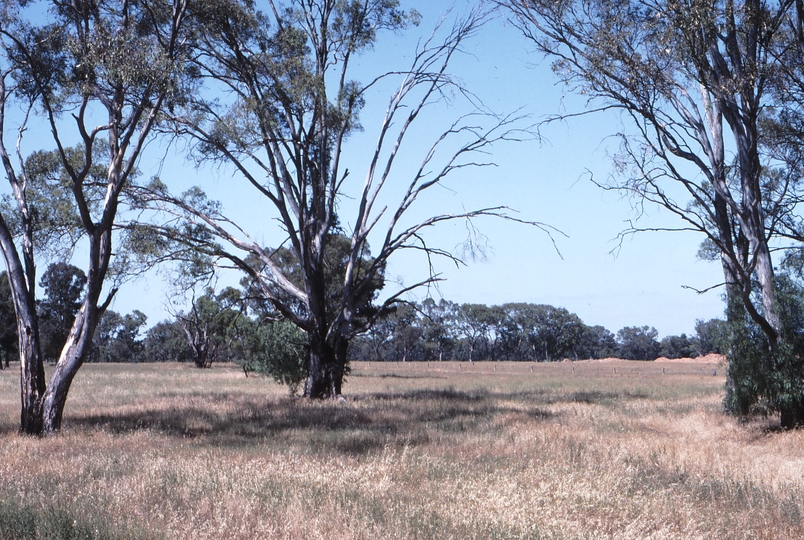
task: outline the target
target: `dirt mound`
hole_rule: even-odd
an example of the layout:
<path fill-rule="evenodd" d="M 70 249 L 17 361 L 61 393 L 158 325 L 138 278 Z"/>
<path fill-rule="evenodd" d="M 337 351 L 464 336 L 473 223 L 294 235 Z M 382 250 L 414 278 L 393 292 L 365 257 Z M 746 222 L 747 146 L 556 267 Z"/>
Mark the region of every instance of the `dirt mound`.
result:
<path fill-rule="evenodd" d="M 670 359 L 663 357 L 657 358 L 655 362 L 684 363 L 711 363 L 713 364 L 725 362 L 725 358 L 723 355 L 714 353 L 694 358 L 686 358 Z"/>
<path fill-rule="evenodd" d="M 722 355 L 714 353 L 694 358 L 685 358 L 671 359 L 664 357 L 660 357 L 655 360 L 655 362 L 675 363 L 689 363 L 712 364 L 716 364 L 725 362 L 725 357 Z M 606 358 L 583 360 L 577 361 L 580 362 L 609 363 L 612 362 L 626 362 L 627 360 L 611 357 Z M 569 359 L 564 361 L 570 361 Z"/>

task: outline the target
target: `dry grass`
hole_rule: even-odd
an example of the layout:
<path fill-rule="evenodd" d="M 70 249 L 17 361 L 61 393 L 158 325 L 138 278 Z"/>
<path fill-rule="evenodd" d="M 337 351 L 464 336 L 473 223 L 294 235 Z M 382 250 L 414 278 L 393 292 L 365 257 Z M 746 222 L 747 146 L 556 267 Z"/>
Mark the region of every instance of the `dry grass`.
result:
<path fill-rule="evenodd" d="M 203 371 L 184 365 L 87 365 L 79 375 L 68 402 L 63 435 L 42 441 L 17 435 L 18 371 L 0 371 L 0 537 L 5 538 L 451 538 L 803 538 L 804 432 L 775 431 L 771 420 L 739 425 L 721 412 L 723 368 L 710 364 L 606 362 L 548 364 L 357 364 L 348 384 L 346 403 L 309 403 L 287 397 L 285 390 L 265 380 L 245 377 L 230 365 Z"/>

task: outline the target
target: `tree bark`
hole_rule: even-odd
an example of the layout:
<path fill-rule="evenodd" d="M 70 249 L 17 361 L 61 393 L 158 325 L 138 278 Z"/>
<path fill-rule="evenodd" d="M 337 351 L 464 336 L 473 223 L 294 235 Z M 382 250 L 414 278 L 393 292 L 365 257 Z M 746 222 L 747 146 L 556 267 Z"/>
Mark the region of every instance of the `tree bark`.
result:
<path fill-rule="evenodd" d="M 59 431 L 61 427 L 64 409 L 69 390 L 75 376 L 87 357 L 98 320 L 100 311 L 93 303 L 85 302 L 79 311 L 53 374 L 43 400 L 43 434 L 48 435 Z"/>
<path fill-rule="evenodd" d="M 333 397 L 334 386 L 332 381 L 331 368 L 334 361 L 334 352 L 323 344 L 314 343 L 319 340 L 313 339 L 310 344 L 309 350 L 308 371 L 308 377 L 305 384 L 304 397 L 315 399 L 325 399 Z"/>
<path fill-rule="evenodd" d="M 99 320 L 114 296 L 116 289 L 110 291 L 103 305 L 98 305 L 112 253 L 112 234 L 111 225 L 115 211 L 114 202 L 106 206 L 106 226 L 97 228 L 90 237 L 88 275 L 84 300 L 76 316 L 54 372 L 50 379 L 48 387 L 43 397 L 43 420 L 42 433 L 47 436 L 57 432 L 61 429 L 64 408 L 70 387 L 75 376 L 90 352 L 93 336 Z"/>
<path fill-rule="evenodd" d="M 45 391 L 45 380 L 44 367 L 39 339 L 39 331 L 35 300 L 30 285 L 35 279 L 33 262 L 26 256 L 25 267 L 20 259 L 5 221 L 0 218 L 0 244 L 6 264 L 17 320 L 18 339 L 21 385 L 21 412 L 20 431 L 27 434 L 40 434 L 42 430 L 42 402 Z"/>
<path fill-rule="evenodd" d="M 45 379 L 44 368 L 39 341 L 39 335 L 37 319 L 27 310 L 17 312 L 18 319 L 17 324 L 19 335 L 18 343 L 20 351 L 21 407 L 20 429 L 24 434 L 37 435 L 42 433 L 43 425 L 43 400 L 45 392 Z"/>
<path fill-rule="evenodd" d="M 323 399 L 336 398 L 341 395 L 345 368 L 346 351 L 348 347 L 348 341 L 340 339 L 336 340 L 336 344 L 332 346 L 320 337 L 314 336 L 309 343 L 308 377 L 305 384 L 304 397 L 315 399 Z"/>

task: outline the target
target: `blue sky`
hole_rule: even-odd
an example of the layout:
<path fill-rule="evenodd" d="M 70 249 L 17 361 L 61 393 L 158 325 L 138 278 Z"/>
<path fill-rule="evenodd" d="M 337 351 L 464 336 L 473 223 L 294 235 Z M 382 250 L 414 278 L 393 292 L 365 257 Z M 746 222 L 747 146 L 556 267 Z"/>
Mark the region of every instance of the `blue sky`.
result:
<path fill-rule="evenodd" d="M 617 193 L 603 191 L 590 181 L 590 175 L 604 181 L 612 169 L 609 154 L 617 149 L 610 136 L 623 128 L 616 114 L 584 116 L 544 127 L 541 139 L 497 146 L 488 158 L 497 167 L 465 172 L 422 200 L 418 215 L 431 215 L 447 208 L 475 208 L 500 204 L 516 209 L 519 218 L 547 223 L 569 236 L 555 235 L 558 253 L 545 233 L 523 225 L 489 219 L 474 223 L 489 241 L 486 256 L 459 268 L 443 260 L 438 268 L 445 280 L 432 295 L 460 303 L 533 302 L 564 307 L 580 316 L 585 323 L 602 325 L 615 332 L 624 326 L 645 325 L 655 326 L 661 335 L 693 333 L 695 320 L 722 316 L 723 305 L 718 290 L 699 295 L 683 286 L 704 289 L 721 282 L 720 265 L 695 259 L 701 237 L 692 233 L 645 233 L 626 239 L 613 255 L 617 236 L 636 215 L 631 202 Z M 451 68 L 494 112 L 505 113 L 521 110 L 535 123 L 553 114 L 582 111 L 587 103 L 581 98 L 565 94 L 553 76 L 548 62 L 533 52 L 524 37 L 501 17 L 488 23 Z M 169 161 L 161 167 L 143 162 L 144 175 L 158 174 L 176 186 L 199 184 L 272 246 L 278 237 L 269 210 L 253 200 L 248 189 L 226 170 L 194 169 L 179 156 L 169 153 Z M 419 26 L 397 35 L 382 34 L 375 50 L 359 59 L 356 73 L 374 73 L 407 65 L 418 40 L 427 36 L 450 2 L 406 2 L 424 15 Z M 362 116 L 364 131 L 351 139 L 345 158 L 358 186 L 365 172 L 366 148 L 371 146 L 391 88 L 386 86 L 370 96 Z M 158 276 L 126 285 L 112 308 L 123 313 L 137 308 L 147 313 L 152 324 L 167 316 L 164 310 L 167 294 Z M 401 176 L 418 162 L 427 140 L 438 134 L 437 126 L 461 113 L 460 104 L 433 109 L 418 128 L 397 165 Z M 424 274 L 421 260 L 403 255 L 392 260 L 387 275 L 408 284 Z M 466 239 L 465 224 L 456 222 L 442 227 L 428 238 L 452 252 Z M 639 223 L 643 226 L 678 226 L 678 222 L 656 207 L 648 207 Z M 343 220 L 348 222 L 349 199 L 343 200 Z M 458 3 L 455 12 L 460 13 L 468 3 Z M 159 147 L 151 146 L 152 153 L 159 154 Z"/>

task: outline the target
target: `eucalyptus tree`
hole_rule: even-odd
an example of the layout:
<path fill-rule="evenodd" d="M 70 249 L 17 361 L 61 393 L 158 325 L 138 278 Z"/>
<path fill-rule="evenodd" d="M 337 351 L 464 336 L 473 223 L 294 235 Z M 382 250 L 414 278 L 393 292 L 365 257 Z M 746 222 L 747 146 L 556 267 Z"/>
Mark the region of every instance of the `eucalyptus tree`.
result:
<path fill-rule="evenodd" d="M 603 326 L 597 325 L 593 326 L 584 326 L 582 333 L 578 338 L 573 349 L 572 353 L 575 359 L 597 359 L 618 356 L 618 345 L 614 334 Z"/>
<path fill-rule="evenodd" d="M 397 305 L 392 313 L 386 316 L 386 320 L 390 330 L 390 342 L 392 346 L 390 352 L 394 360 L 404 362 L 422 359 L 423 329 L 420 323 L 419 311 L 415 305 L 403 303 Z"/>
<path fill-rule="evenodd" d="M 444 299 L 437 302 L 431 298 L 427 298 L 420 304 L 423 345 L 428 359 L 443 361 L 445 354 L 449 360 L 456 342 L 455 318 L 460 306 Z"/>
<path fill-rule="evenodd" d="M 144 362 L 184 362 L 192 359 L 193 353 L 187 342 L 185 333 L 179 322 L 166 320 L 158 323 L 148 329 L 142 342 L 142 357 Z"/>
<path fill-rule="evenodd" d="M 497 330 L 502 323 L 501 311 L 483 304 L 461 304 L 457 311 L 456 318 L 456 326 L 458 331 L 468 347 L 468 361 L 472 363 L 475 359 L 492 357 L 492 341 L 495 341 L 498 334 Z"/>
<path fill-rule="evenodd" d="M 138 339 L 141 331 L 147 320 L 147 316 L 138 310 L 134 310 L 131 314 L 122 315 L 112 310 L 106 309 L 96 329 L 94 337 L 92 350 L 89 356 L 89 361 L 102 362 L 134 363 L 144 361 L 144 343 L 142 339 Z"/>
<path fill-rule="evenodd" d="M 240 338 L 238 328 L 245 316 L 242 311 L 242 298 L 239 290 L 229 287 L 216 295 L 212 289 L 208 289 L 202 296 L 193 299 L 190 309 L 186 312 L 180 312 L 175 315 L 176 320 L 183 331 L 195 365 L 200 368 L 210 368 L 213 362 L 221 360 L 234 341 Z"/>
<path fill-rule="evenodd" d="M 655 328 L 646 326 L 640 327 L 625 327 L 617 332 L 617 340 L 619 347 L 619 356 L 624 359 L 631 360 L 655 360 L 660 354 L 661 346 L 657 338 L 659 333 Z"/>
<path fill-rule="evenodd" d="M 121 196 L 135 174 L 136 164 L 152 133 L 161 109 L 180 95 L 183 58 L 188 42 L 182 33 L 189 0 L 78 0 L 42 2 L 14 0 L 3 3 L 0 13 L 0 156 L 13 199 L 0 213 L 0 247 L 7 266 L 17 318 L 21 371 L 21 431 L 28 433 L 50 433 L 60 429 L 65 402 L 72 380 L 88 355 L 97 323 L 115 294 L 118 286 L 106 283 L 118 262 L 112 242 Z M 33 144 L 51 146 L 60 173 L 43 179 L 53 192 L 67 196 L 68 205 L 58 208 L 72 217 L 64 226 L 79 235 L 86 255 L 85 272 L 87 278 L 80 306 L 48 385 L 45 380 L 35 300 L 36 261 L 42 254 L 41 236 L 44 231 L 55 232 L 53 223 L 44 222 L 34 174 L 37 169 L 22 155 L 30 136 Z M 11 112 L 17 126 L 15 142 L 11 130 Z"/>
<path fill-rule="evenodd" d="M 513 358 L 540 361 L 557 361 L 571 356 L 582 340 L 585 326 L 578 316 L 565 309 L 543 304 L 510 303 L 500 306 L 505 316 L 502 325 L 509 353 Z"/>
<path fill-rule="evenodd" d="M 767 353 L 773 357 L 785 351 L 783 324 L 776 289 L 772 253 L 775 239 L 789 238 L 800 198 L 800 173 L 772 150 L 780 147 L 763 127 L 774 111 L 781 116 L 799 106 L 782 98 L 780 77 L 802 65 L 795 28 L 800 28 L 800 2 L 793 0 L 734 2 L 730 0 L 634 0 L 615 2 L 600 0 L 502 0 L 518 27 L 553 63 L 555 73 L 572 89 L 597 103 L 593 110 L 620 110 L 629 127 L 620 134 L 621 151 L 616 160 L 617 176 L 606 186 L 628 191 L 641 201 L 656 202 L 683 220 L 682 229 L 702 232 L 720 260 L 724 276 L 730 320 L 738 324 L 746 317 L 762 331 Z M 804 408 L 794 400 L 776 405 L 786 426 L 804 421 Z M 730 379 L 729 392 L 742 385 Z"/>
<path fill-rule="evenodd" d="M 268 0 L 266 13 L 255 11 L 251 3 L 234 0 L 217 0 L 196 3 L 201 48 L 195 63 L 209 90 L 208 98 L 174 114 L 177 133 L 193 137 L 197 159 L 229 164 L 250 187 L 267 214 L 277 219 L 282 248 L 292 253 L 301 280 L 294 280 L 278 259 L 281 253 L 264 247 L 216 206 L 199 197 L 171 197 L 158 185 L 144 198 L 186 221 L 183 225 L 162 230 L 170 237 L 189 242 L 221 264 L 234 264 L 249 276 L 277 312 L 306 333 L 308 353 L 305 395 L 316 399 L 340 395 L 349 342 L 409 291 L 438 281 L 432 258 L 442 256 L 456 263 L 458 257 L 426 242 L 424 231 L 442 222 L 484 216 L 505 216 L 504 208 L 488 208 L 416 217 L 420 198 L 464 167 L 485 164 L 473 160 L 493 143 L 524 135 L 513 130 L 515 118 L 489 115 L 447 69 L 464 42 L 475 34 L 486 18 L 478 9 L 451 24 L 445 23 L 413 50 L 409 68 L 356 80 L 352 70 L 357 57 L 373 47 L 383 34 L 398 32 L 419 21 L 418 12 L 401 10 L 396 0 Z M 440 102 L 465 100 L 472 108 L 434 136 L 419 163 L 403 171 L 397 164 L 401 148 L 426 111 Z M 372 316 L 358 317 L 358 309 L 394 254 L 410 250 L 426 255 L 430 270 L 426 277 L 388 292 Z M 372 93 L 392 78 L 396 81 L 372 146 L 347 148 L 349 137 L 363 128 L 358 115 Z M 327 254 L 341 233 L 349 240 L 344 273 L 337 283 L 327 284 Z M 356 152 L 369 160 L 362 185 L 353 183 L 345 162 L 350 152 Z M 370 234 L 375 253 L 369 257 L 367 247 Z"/>

